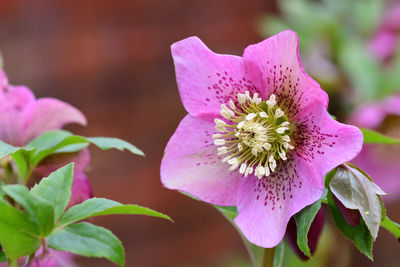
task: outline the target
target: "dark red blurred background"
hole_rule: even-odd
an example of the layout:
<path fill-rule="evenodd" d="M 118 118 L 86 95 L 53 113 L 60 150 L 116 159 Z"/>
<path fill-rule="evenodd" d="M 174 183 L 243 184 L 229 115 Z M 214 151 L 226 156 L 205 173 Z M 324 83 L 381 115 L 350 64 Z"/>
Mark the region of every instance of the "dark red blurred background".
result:
<path fill-rule="evenodd" d="M 68 127 L 76 132 L 88 136 L 108 136 L 119 137 L 129 141 L 141 148 L 146 154 L 145 158 L 115 151 L 102 151 L 92 148 L 92 162 L 89 174 L 96 196 L 106 197 L 125 203 L 137 203 L 166 213 L 174 219 L 175 224 L 163 220 L 140 216 L 115 216 L 96 218 L 95 223 L 106 226 L 119 236 L 126 248 L 127 266 L 231 266 L 229 262 L 246 257 L 246 252 L 233 228 L 212 207 L 192 200 L 178 193 L 163 188 L 160 181 L 159 168 L 165 145 L 180 121 L 186 113 L 179 99 L 169 47 L 174 42 L 192 35 L 198 35 L 213 51 L 240 55 L 245 47 L 262 39 L 256 32 L 258 19 L 267 12 L 276 12 L 275 1 L 261 0 L 248 1 L 236 0 L 203 1 L 173 0 L 83 0 L 79 1 L 29 0 L 2 0 L 0 8 L 0 50 L 3 54 L 5 67 L 11 83 L 28 85 L 38 97 L 49 96 L 64 100 L 79 108 L 87 116 L 89 123 L 87 127 Z M 79 258 L 81 266 L 114 266 L 106 260 Z M 392 249 L 394 256 L 400 247 L 392 239 L 393 246 L 384 251 L 376 250 L 377 262 L 386 263 L 385 253 Z M 359 264 L 366 266 L 368 260 L 360 257 Z"/>

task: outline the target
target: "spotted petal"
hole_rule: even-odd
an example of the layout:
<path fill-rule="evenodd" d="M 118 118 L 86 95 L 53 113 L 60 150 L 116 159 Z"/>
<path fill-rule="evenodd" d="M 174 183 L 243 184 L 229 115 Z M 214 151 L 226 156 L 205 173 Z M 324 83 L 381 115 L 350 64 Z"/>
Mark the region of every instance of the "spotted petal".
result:
<path fill-rule="evenodd" d="M 178 87 L 184 107 L 193 116 L 202 117 L 212 115 L 219 114 L 221 104 L 227 104 L 230 99 L 235 99 L 238 92 L 255 92 L 261 88 L 262 80 L 258 69 L 246 69 L 244 63 L 243 58 L 237 56 L 217 54 L 208 49 L 204 43 L 197 37 L 190 37 L 181 41 L 174 43 L 171 48 L 175 66 Z M 248 71 L 253 76 L 257 76 L 261 79 L 250 81 L 249 76 Z"/>
<path fill-rule="evenodd" d="M 251 45 L 246 48 L 244 52 L 244 58 L 247 66 L 255 64 L 262 71 L 262 75 L 258 77 L 253 76 L 252 79 L 268 81 L 266 87 L 262 89 L 264 95 L 276 94 L 277 100 L 281 107 L 285 109 L 285 113 L 291 117 L 295 116 L 301 109 L 305 107 L 315 99 L 319 99 L 326 108 L 328 104 L 328 96 L 320 87 L 318 83 L 313 80 L 304 70 L 301 64 L 299 53 L 299 40 L 297 34 L 292 31 L 288 30 L 279 33 L 257 44 Z"/>
<path fill-rule="evenodd" d="M 301 111 L 293 120 L 296 126 L 293 138 L 295 141 L 295 149 L 294 151 L 296 159 L 304 161 L 314 169 L 318 175 L 318 177 L 322 177 L 328 172 L 337 166 L 351 160 L 361 151 L 363 140 L 363 136 L 360 130 L 353 126 L 340 123 L 332 119 L 323 105 L 317 100 Z M 322 186 L 323 180 L 320 180 Z"/>
<path fill-rule="evenodd" d="M 289 160 L 283 165 L 278 165 L 278 169 L 270 176 L 260 180 L 253 176 L 245 179 L 238 192 L 238 203 L 237 205 L 239 213 L 235 220 L 235 222 L 246 238 L 251 242 L 262 247 L 274 247 L 280 243 L 285 234 L 287 225 L 290 218 L 306 206 L 311 204 L 318 200 L 321 196 L 323 191 L 323 187 L 319 187 L 306 181 L 303 177 L 315 177 L 309 181 L 317 180 L 319 178 L 314 171 L 306 166 L 301 166 L 293 160 Z"/>
<path fill-rule="evenodd" d="M 228 172 L 229 164 L 221 162 L 221 157 L 216 155 L 216 148 L 213 142 L 212 135 L 215 131 L 213 122 L 208 120 L 202 119 L 187 115 L 182 121 L 166 147 L 164 157 L 161 164 L 161 180 L 165 187 L 186 192 L 197 197 L 202 200 L 213 204 L 225 206 L 231 206 L 236 205 L 236 197 L 238 188 L 241 181 L 241 175 L 237 172 Z"/>

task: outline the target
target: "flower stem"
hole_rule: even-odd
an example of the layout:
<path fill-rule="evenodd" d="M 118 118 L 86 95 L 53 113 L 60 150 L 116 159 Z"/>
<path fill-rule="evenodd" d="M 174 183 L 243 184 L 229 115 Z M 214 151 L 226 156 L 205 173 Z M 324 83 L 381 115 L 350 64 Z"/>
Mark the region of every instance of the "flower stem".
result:
<path fill-rule="evenodd" d="M 9 259 L 8 262 L 8 266 L 11 267 L 18 267 L 18 260 L 16 259 Z"/>
<path fill-rule="evenodd" d="M 275 251 L 275 247 L 271 248 L 265 248 L 264 251 L 264 255 L 262 267 L 273 267 L 274 265 L 274 259 Z"/>
<path fill-rule="evenodd" d="M 25 265 L 24 263 L 23 267 L 29 267 L 30 265 L 30 264 L 35 257 L 35 253 L 37 252 L 35 252 L 30 255 L 29 256 L 26 260 Z"/>

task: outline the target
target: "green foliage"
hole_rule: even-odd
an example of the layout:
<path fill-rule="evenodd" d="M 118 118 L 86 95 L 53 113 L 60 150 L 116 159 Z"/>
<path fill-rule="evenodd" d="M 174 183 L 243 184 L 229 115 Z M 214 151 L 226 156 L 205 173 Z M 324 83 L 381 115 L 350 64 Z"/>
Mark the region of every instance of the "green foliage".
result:
<path fill-rule="evenodd" d="M 39 229 L 40 236 L 44 237 L 52 231 L 54 224 L 54 211 L 52 206 L 46 201 L 41 198 L 35 196 L 29 191 L 27 187 L 20 185 L 5 185 L 2 189 L 8 196 L 12 198 L 23 207 L 26 212 L 29 216 L 30 221 Z"/>
<path fill-rule="evenodd" d="M 152 216 L 166 219 L 172 221 L 168 216 L 150 209 L 136 205 L 124 205 L 118 202 L 102 198 L 93 198 L 72 207 L 64 213 L 70 199 L 73 176 L 73 162 L 57 170 L 42 180 L 29 191 L 27 187 L 22 185 L 1 185 L 0 196 L 8 196 L 12 203 L 16 203 L 15 208 L 3 198 L 0 198 L 0 243 L 9 260 L 14 260 L 32 254 L 41 246 L 43 239 L 47 239 L 50 247 L 60 250 L 67 251 L 86 256 L 97 257 L 104 257 L 122 266 L 124 265 L 124 252 L 121 242 L 107 229 L 87 223 L 74 223 L 95 216 L 118 214 L 135 214 Z M 22 207 L 23 211 L 18 208 Z"/>
<path fill-rule="evenodd" d="M 17 259 L 24 256 L 29 255 L 36 251 L 40 247 L 41 243 L 39 236 L 39 231 L 37 227 L 31 220 L 27 214 L 12 206 L 4 200 L 0 198 L 0 243 L 4 251 L 9 259 Z"/>
<path fill-rule="evenodd" d="M 3 252 L 5 251 L 0 250 L 0 262 L 5 262 L 7 259 L 7 257 L 5 253 Z"/>
<path fill-rule="evenodd" d="M 232 220 L 237 216 L 238 212 L 236 206 L 230 207 L 225 207 L 221 206 L 213 205 L 214 207 L 222 213 L 223 213 L 223 215 Z"/>
<path fill-rule="evenodd" d="M 135 214 L 153 216 L 173 221 L 166 215 L 138 205 L 125 205 L 115 201 L 101 198 L 90 199 L 65 211 L 70 199 L 73 179 L 73 164 L 69 164 L 51 173 L 48 177 L 43 179 L 30 190 L 24 185 L 4 185 L 0 182 L 0 243 L 3 250 L 1 255 L 13 263 L 21 257 L 30 255 L 39 249 L 43 239 L 47 239 L 51 248 L 67 251 L 86 256 L 97 257 L 104 257 L 122 266 L 124 265 L 124 252 L 121 242 L 107 229 L 87 223 L 75 223 L 96 216 L 116 214 Z M 142 151 L 131 144 L 118 138 L 96 137 L 86 137 L 74 135 L 67 131 L 59 130 L 45 133 L 32 141 L 24 147 L 16 147 L 0 141 L 0 159 L 9 156 L 14 161 L 18 171 L 19 182 L 26 184 L 33 169 L 45 158 L 52 154 L 76 152 L 85 148 L 91 143 L 104 150 L 112 149 L 125 150 L 138 155 L 144 155 Z M 4 198 L 5 194 L 9 198 Z"/>
<path fill-rule="evenodd" d="M 391 219 L 386 216 L 384 216 L 381 222 L 381 226 L 383 227 L 391 233 L 398 239 L 400 240 L 400 224 L 397 223 L 392 221 Z"/>
<path fill-rule="evenodd" d="M 362 128 L 359 130 L 361 130 L 364 136 L 364 143 L 367 144 L 400 144 L 400 140 L 395 138 L 389 137 L 380 133 L 369 129 Z"/>
<path fill-rule="evenodd" d="M 86 138 L 86 140 L 104 150 L 108 150 L 114 148 L 120 150 L 120 151 L 127 150 L 133 154 L 138 154 L 136 155 L 144 156 L 143 152 L 133 145 L 123 140 L 117 138 L 103 137 L 88 137 L 90 138 Z"/>
<path fill-rule="evenodd" d="M 136 205 L 124 205 L 120 203 L 115 201 L 102 198 L 92 198 L 80 204 L 74 206 L 67 210 L 64 215 L 60 218 L 59 226 L 70 224 L 79 221 L 92 217 L 104 215 L 121 214 L 135 214 L 151 216 L 163 218 L 172 221 L 170 217 L 166 215 L 147 208 Z"/>
<path fill-rule="evenodd" d="M 308 206 L 303 209 L 294 216 L 297 228 L 297 244 L 300 250 L 307 256 L 311 258 L 312 257 L 308 244 L 308 233 L 310 229 L 311 225 L 315 218 L 318 212 L 321 207 L 321 200 L 320 200 Z"/>
<path fill-rule="evenodd" d="M 356 167 L 349 164 L 338 166 L 336 173 L 332 177 L 329 184 L 329 187 L 331 191 L 346 208 L 359 210 L 360 213 L 374 240 L 376 239 L 382 217 L 382 212 L 381 201 L 378 195 L 386 195 L 372 180 L 368 175 Z"/>
<path fill-rule="evenodd" d="M 283 266 L 285 251 L 285 246 L 283 241 L 275 247 L 275 252 L 273 266 L 276 267 L 281 267 Z"/>
<path fill-rule="evenodd" d="M 362 219 L 361 220 L 360 224 L 356 226 L 349 226 L 338 208 L 334 202 L 333 197 L 331 192 L 329 191 L 327 196 L 328 200 L 328 204 L 330 208 L 332 215 L 336 224 L 339 229 L 343 234 L 345 236 L 352 241 L 359 251 L 365 255 L 372 260 L 373 257 L 372 252 L 373 239 L 367 227 Z"/>
<path fill-rule="evenodd" d="M 106 150 L 114 148 L 122 151 L 126 150 L 134 154 L 144 156 L 143 152 L 131 144 L 118 138 L 98 137 L 86 137 L 75 135 L 67 131 L 61 130 L 57 130 L 44 133 L 33 140 L 30 143 L 23 147 L 16 147 L 3 142 L 0 139 L 0 158 L 11 155 L 17 166 L 19 177 L 21 182 L 26 183 L 28 178 L 34 167 L 38 164 L 45 158 L 55 153 L 76 152 L 86 147 L 90 144 L 94 144 L 101 149 Z"/>
<path fill-rule="evenodd" d="M 331 212 L 333 218 L 336 225 L 345 237 L 352 241 L 358 250 L 372 260 L 373 256 L 372 253 L 373 239 L 368 228 L 362 219 L 360 220 L 360 224 L 356 226 L 352 226 L 347 223 L 343 215 L 342 215 L 333 198 L 333 195 L 330 189 L 329 185 L 333 177 L 336 173 L 337 169 L 334 169 L 325 176 L 325 188 L 328 189 L 326 195 L 326 200 Z"/>
<path fill-rule="evenodd" d="M 377 61 L 373 59 L 364 44 L 359 40 L 348 38 L 341 47 L 338 57 L 340 63 L 343 69 L 348 75 L 348 77 L 353 86 L 356 91 L 356 98 L 359 100 L 366 101 L 374 99 L 378 96 L 378 88 L 380 88 L 381 78 L 381 68 Z"/>
<path fill-rule="evenodd" d="M 125 260 L 123 247 L 119 239 L 108 230 L 102 227 L 87 223 L 76 223 L 78 224 L 73 224 L 53 232 L 48 238 L 49 247 L 58 250 L 70 252 L 81 255 L 91 257 L 104 257 L 121 266 L 124 266 Z"/>
<path fill-rule="evenodd" d="M 54 223 L 60 218 L 64 211 L 67 206 L 71 196 L 71 190 L 73 179 L 73 168 L 74 164 L 72 163 L 61 168 L 50 174 L 47 178 L 43 178 L 40 183 L 34 186 L 31 190 L 31 192 L 34 196 L 41 197 L 49 202 L 54 210 Z"/>
<path fill-rule="evenodd" d="M 6 143 L 1 140 L 0 141 L 0 159 L 4 157 L 14 153 L 20 150 L 21 148 L 10 145 Z M 26 148 L 26 150 L 33 150 L 30 148 Z"/>

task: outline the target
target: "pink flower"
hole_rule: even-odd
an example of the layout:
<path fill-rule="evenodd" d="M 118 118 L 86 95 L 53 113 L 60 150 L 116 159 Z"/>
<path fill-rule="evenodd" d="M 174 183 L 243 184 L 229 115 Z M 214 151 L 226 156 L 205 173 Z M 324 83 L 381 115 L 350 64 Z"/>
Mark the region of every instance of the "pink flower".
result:
<path fill-rule="evenodd" d="M 332 119 L 327 111 L 328 99 L 327 95 L 314 80 L 305 73 L 300 62 L 298 48 L 298 35 L 291 31 L 284 31 L 257 44 L 248 46 L 244 52 L 244 57 L 214 54 L 196 37 L 187 38 L 172 45 L 172 53 L 175 65 L 177 82 L 183 104 L 189 114 L 183 119 L 167 145 L 161 167 L 161 178 L 165 187 L 186 192 L 208 203 L 224 206 L 237 206 L 239 214 L 234 221 L 249 241 L 261 247 L 274 247 L 283 239 L 290 216 L 321 198 L 324 186 L 323 177 L 331 169 L 355 157 L 361 148 L 363 136 L 357 128 L 339 123 Z"/>
<path fill-rule="evenodd" d="M 30 89 L 24 86 L 16 86 L 10 85 L 4 72 L 0 70 L 0 140 L 15 146 L 22 146 L 27 144 L 33 139 L 47 131 L 59 129 L 66 124 L 73 123 L 86 124 L 86 119 L 84 115 L 74 107 L 62 101 L 52 98 L 46 98 L 36 99 Z M 85 150 L 78 153 L 69 153 L 52 156 L 40 163 L 34 171 L 34 176 L 39 179 L 48 175 L 53 171 L 62 166 L 70 162 L 76 162 L 73 186 L 71 200 L 70 204 L 77 204 L 91 197 L 91 190 L 89 182 L 84 172 L 90 161 L 90 156 L 88 151 Z"/>
<path fill-rule="evenodd" d="M 400 33 L 399 35 L 400 29 L 400 5 L 399 5 L 387 11 L 384 15 L 381 25 L 377 33 L 373 39 L 370 44 L 370 49 L 378 58 L 382 60 L 386 60 L 390 58 L 394 54 L 399 43 Z"/>
<path fill-rule="evenodd" d="M 66 252 L 60 251 L 55 250 L 48 248 L 45 254 L 43 254 L 43 246 L 36 253 L 34 259 L 30 262 L 29 266 L 32 267 L 73 267 L 77 266 L 74 261 L 74 254 Z M 22 267 L 26 261 L 26 257 L 19 259 L 19 263 Z M 9 265 L 6 263 L 0 263 L 0 267 L 5 267 Z"/>
<path fill-rule="evenodd" d="M 371 144 L 364 144 L 361 153 L 351 162 L 369 174 L 382 189 L 390 195 L 384 198 L 387 201 L 393 201 L 398 199 L 400 195 L 400 177 L 399 179 L 400 167 L 399 163 L 400 155 L 400 150 L 399 145 L 388 147 L 387 145 Z M 349 122 L 360 127 L 372 129 L 379 131 L 385 134 L 396 138 L 400 138 L 400 95 L 394 95 L 382 100 L 364 105 L 355 110 L 349 117 Z"/>

